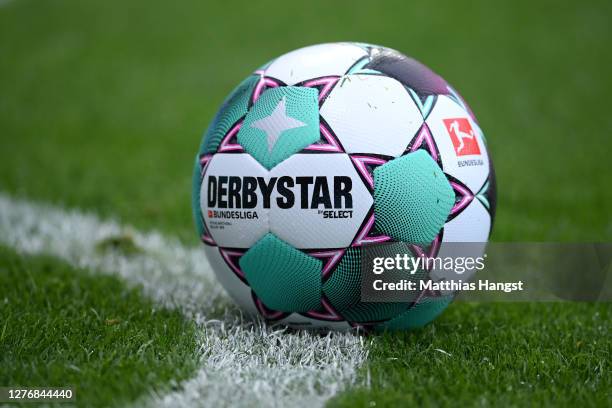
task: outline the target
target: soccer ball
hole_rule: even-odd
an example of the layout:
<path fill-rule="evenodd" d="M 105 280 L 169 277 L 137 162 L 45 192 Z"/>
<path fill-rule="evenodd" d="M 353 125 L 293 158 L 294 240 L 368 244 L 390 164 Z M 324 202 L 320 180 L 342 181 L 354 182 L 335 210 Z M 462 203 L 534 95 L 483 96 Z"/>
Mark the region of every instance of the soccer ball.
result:
<path fill-rule="evenodd" d="M 359 43 L 329 43 L 302 48 L 275 59 L 250 75 L 231 92 L 205 133 L 196 158 L 193 181 L 193 205 L 197 230 L 216 276 L 232 298 L 247 312 L 258 313 L 268 320 L 298 327 L 408 329 L 425 325 L 443 311 L 451 301 L 454 293 L 423 293 L 418 302 L 375 303 L 361 301 L 360 255 L 364 247 L 387 242 L 409 242 L 420 255 L 435 256 L 444 252 L 446 242 L 487 242 L 495 210 L 495 177 L 483 134 L 467 104 L 445 80 L 417 61 L 389 48 Z M 428 271 L 432 281 L 446 278 L 435 271 Z"/>

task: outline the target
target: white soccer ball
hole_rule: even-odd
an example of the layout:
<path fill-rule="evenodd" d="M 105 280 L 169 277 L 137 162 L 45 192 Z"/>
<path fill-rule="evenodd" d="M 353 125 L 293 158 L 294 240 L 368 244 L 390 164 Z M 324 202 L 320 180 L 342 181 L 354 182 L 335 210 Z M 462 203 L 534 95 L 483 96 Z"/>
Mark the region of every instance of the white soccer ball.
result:
<path fill-rule="evenodd" d="M 423 294 L 418 302 L 384 304 L 361 302 L 360 254 L 364 247 L 387 242 L 407 242 L 418 254 L 432 256 L 445 254 L 445 242 L 477 242 L 476 252 L 482 252 L 490 234 L 495 208 L 495 177 L 483 134 L 467 104 L 442 78 L 417 61 L 388 48 L 358 43 L 336 43 L 311 46 L 285 54 L 250 75 L 229 95 L 206 132 L 197 156 L 194 174 L 193 203 L 197 228 L 217 277 L 233 299 L 247 311 L 263 315 L 266 319 L 301 327 L 345 328 L 353 326 L 392 329 L 419 327 L 435 318 L 452 301 L 452 293 Z M 443 271 L 428 271 L 432 280 L 447 279 Z"/>

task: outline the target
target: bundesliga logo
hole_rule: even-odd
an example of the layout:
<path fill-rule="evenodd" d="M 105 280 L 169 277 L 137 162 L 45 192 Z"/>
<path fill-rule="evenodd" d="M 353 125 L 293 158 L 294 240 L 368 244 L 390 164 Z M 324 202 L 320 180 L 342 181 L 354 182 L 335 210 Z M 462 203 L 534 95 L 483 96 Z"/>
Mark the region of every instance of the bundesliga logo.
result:
<path fill-rule="evenodd" d="M 457 156 L 472 155 L 480 155 L 481 153 L 475 134 L 467 118 L 452 118 L 443 120 L 452 142 Z"/>

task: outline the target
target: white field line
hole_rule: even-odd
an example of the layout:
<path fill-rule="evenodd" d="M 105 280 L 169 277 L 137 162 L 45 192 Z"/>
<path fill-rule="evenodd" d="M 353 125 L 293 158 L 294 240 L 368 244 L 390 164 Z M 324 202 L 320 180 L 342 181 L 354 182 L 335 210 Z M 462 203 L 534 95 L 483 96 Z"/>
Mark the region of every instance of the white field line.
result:
<path fill-rule="evenodd" d="M 348 333 L 332 333 L 324 336 L 306 332 L 286 333 L 282 330 L 271 328 L 261 322 L 245 320 L 227 298 L 215 279 L 201 247 L 187 248 L 178 241 L 155 232 L 142 233 L 113 221 L 102 221 L 94 215 L 76 211 L 70 211 L 13 198 L 0 192 L 0 242 L 24 254 L 51 254 L 75 266 L 103 273 L 118 275 L 132 285 L 142 286 L 145 293 L 164 306 L 179 309 L 189 318 L 195 320 L 199 327 L 198 352 L 201 357 L 201 367 L 194 377 L 184 382 L 180 390 L 163 395 L 153 393 L 139 401 L 137 405 L 176 407 L 211 406 L 322 406 L 326 400 L 356 381 L 356 371 L 368 356 L 363 337 Z M 97 244 L 106 238 L 129 234 L 143 253 L 128 256 L 100 250 Z"/>

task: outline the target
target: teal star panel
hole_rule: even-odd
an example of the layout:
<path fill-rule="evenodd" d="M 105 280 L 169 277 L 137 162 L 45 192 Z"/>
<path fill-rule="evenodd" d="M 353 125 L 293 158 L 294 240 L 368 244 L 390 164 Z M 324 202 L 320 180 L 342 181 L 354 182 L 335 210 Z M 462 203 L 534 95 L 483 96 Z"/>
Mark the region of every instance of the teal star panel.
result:
<path fill-rule="evenodd" d="M 261 164 L 269 170 L 284 160 L 320 139 L 319 118 L 318 89 L 312 88 L 288 86 L 268 89 L 259 97 L 247 115 L 237 135 L 238 143 Z"/>

